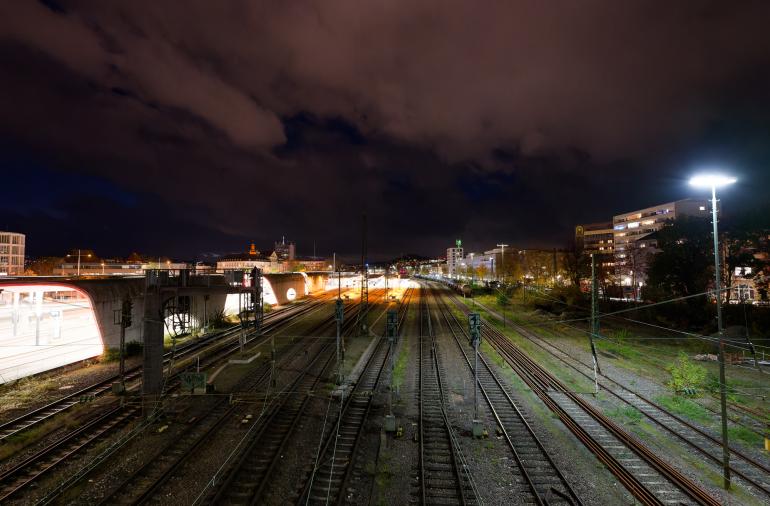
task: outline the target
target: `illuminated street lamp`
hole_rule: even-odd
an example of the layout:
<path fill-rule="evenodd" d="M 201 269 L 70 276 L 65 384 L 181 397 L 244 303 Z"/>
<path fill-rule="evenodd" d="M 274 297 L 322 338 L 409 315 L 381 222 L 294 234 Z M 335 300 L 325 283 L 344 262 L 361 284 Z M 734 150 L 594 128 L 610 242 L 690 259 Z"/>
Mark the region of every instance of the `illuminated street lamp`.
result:
<path fill-rule="evenodd" d="M 705 174 L 692 177 L 690 181 L 691 186 L 711 188 L 712 198 L 712 214 L 715 272 L 715 288 L 714 292 L 716 300 L 719 346 L 720 399 L 721 403 L 722 437 L 723 455 L 723 468 L 724 488 L 729 490 L 730 486 L 729 448 L 728 444 L 726 400 L 725 358 L 722 313 L 722 301 L 718 239 L 718 229 L 716 188 L 728 185 L 736 182 L 735 178 L 719 174 Z"/>
<path fill-rule="evenodd" d="M 77 258 L 77 274 L 78 278 L 80 276 L 81 260 L 81 251 L 82 250 L 78 249 Z M 92 256 L 89 252 L 86 256 L 89 258 Z M 65 255 L 68 257 L 72 257 L 74 255 L 69 254 Z"/>
<path fill-rule="evenodd" d="M 503 272 L 503 276 L 505 275 L 504 268 L 504 248 L 510 246 L 506 244 L 496 244 L 498 245 L 496 246 L 501 248 L 501 269 Z M 504 276 L 503 278 L 503 284 L 504 282 Z"/>
<path fill-rule="evenodd" d="M 473 301 L 475 307 L 475 299 L 473 295 L 474 284 L 475 280 L 475 268 L 473 260 L 474 254 L 472 251 L 469 255 L 471 259 L 471 263 L 470 268 L 471 266 L 470 296 Z"/>

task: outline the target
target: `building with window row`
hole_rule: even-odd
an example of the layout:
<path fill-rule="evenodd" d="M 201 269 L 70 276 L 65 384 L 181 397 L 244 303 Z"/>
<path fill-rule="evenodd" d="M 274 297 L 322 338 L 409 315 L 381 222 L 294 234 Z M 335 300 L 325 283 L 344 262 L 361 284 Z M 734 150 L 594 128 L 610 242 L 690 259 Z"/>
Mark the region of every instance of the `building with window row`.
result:
<path fill-rule="evenodd" d="M 575 243 L 577 251 L 587 253 L 585 254 L 612 255 L 614 252 L 614 238 L 613 221 L 578 225 L 575 230 Z"/>
<path fill-rule="evenodd" d="M 457 239 L 455 247 L 451 247 L 446 250 L 447 275 L 451 278 L 458 277 L 464 260 L 464 251 L 461 240 Z"/>
<path fill-rule="evenodd" d="M 0 231 L 0 276 L 12 276 L 23 275 L 24 271 L 25 255 L 25 235 L 20 233 Z"/>
<path fill-rule="evenodd" d="M 660 230 L 668 223 L 681 216 L 708 217 L 709 213 L 709 205 L 706 200 L 692 199 L 685 199 L 613 216 L 613 230 L 615 265 L 615 271 L 618 284 L 629 288 L 634 297 L 638 296 L 639 289 L 646 282 L 646 274 L 651 256 L 656 251 L 657 245 L 656 232 Z"/>

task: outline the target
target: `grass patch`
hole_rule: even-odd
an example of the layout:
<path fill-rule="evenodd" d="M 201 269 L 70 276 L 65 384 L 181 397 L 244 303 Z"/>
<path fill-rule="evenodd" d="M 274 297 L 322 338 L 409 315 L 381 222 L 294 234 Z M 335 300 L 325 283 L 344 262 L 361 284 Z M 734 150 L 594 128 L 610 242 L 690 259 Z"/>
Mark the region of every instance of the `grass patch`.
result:
<path fill-rule="evenodd" d="M 495 363 L 498 367 L 503 368 L 507 366 L 505 359 L 486 341 L 482 339 L 481 346 L 481 352 L 483 353 Z"/>
<path fill-rule="evenodd" d="M 728 427 L 728 436 L 730 440 L 737 440 L 752 446 L 763 447 L 764 441 L 763 436 L 745 427 L 737 426 L 737 427 Z"/>
<path fill-rule="evenodd" d="M 0 461 L 5 460 L 19 451 L 43 438 L 52 432 L 63 428 L 70 429 L 79 425 L 80 423 L 75 416 L 79 408 L 72 407 L 69 412 L 61 414 L 54 418 L 34 427 L 15 434 L 8 437 L 0 448 Z"/>
<path fill-rule="evenodd" d="M 400 349 L 397 356 L 393 374 L 393 379 L 392 383 L 394 389 L 400 389 L 403 384 L 408 363 L 409 355 L 409 347 L 406 342 L 402 338 Z"/>
<path fill-rule="evenodd" d="M 633 360 L 642 358 L 642 353 L 636 349 L 627 344 L 605 339 L 596 340 L 596 345 L 597 349 L 610 353 L 622 358 Z"/>
<path fill-rule="evenodd" d="M 375 477 L 375 492 L 373 500 L 374 504 L 386 506 L 388 504 L 387 500 L 386 491 L 390 486 L 393 474 L 391 470 L 392 465 L 391 461 L 392 457 L 389 451 L 385 450 L 381 450 L 376 468 Z"/>
<path fill-rule="evenodd" d="M 49 378 L 42 378 L 29 377 L 22 378 L 13 383 L 9 389 L 0 397 L 0 412 L 2 412 L 25 407 L 31 402 L 36 400 L 47 392 L 58 389 L 57 382 Z"/>
<path fill-rule="evenodd" d="M 671 412 L 678 414 L 700 423 L 707 424 L 713 420 L 713 415 L 701 405 L 688 399 L 678 396 L 657 396 L 654 401 Z"/>
<path fill-rule="evenodd" d="M 632 425 L 636 425 L 641 422 L 643 415 L 639 410 L 631 406 L 627 406 L 623 407 L 617 407 L 610 410 L 606 411 L 606 415 L 614 420 L 626 425 L 628 424 Z"/>
<path fill-rule="evenodd" d="M 143 351 L 143 343 L 136 341 L 132 341 L 125 344 L 125 354 L 126 358 L 141 355 Z M 120 352 L 119 348 L 108 348 L 102 356 L 102 362 L 108 362 L 120 360 Z"/>

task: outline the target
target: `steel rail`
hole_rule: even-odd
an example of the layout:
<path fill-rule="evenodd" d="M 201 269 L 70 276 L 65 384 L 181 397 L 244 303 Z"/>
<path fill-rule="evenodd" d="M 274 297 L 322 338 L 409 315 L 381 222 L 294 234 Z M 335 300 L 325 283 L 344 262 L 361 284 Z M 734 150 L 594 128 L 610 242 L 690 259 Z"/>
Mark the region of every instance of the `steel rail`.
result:
<path fill-rule="evenodd" d="M 292 392 L 281 397 L 279 402 L 274 406 L 257 433 L 252 437 L 230 469 L 225 478 L 221 480 L 213 497 L 206 501 L 217 505 L 226 502 L 233 496 L 238 496 L 238 500 L 255 504 L 259 501 L 284 449 L 299 422 L 303 416 L 311 398 L 311 393 L 326 376 L 327 369 L 333 363 L 335 342 L 324 342 L 322 349 L 314 355 L 313 359 L 293 381 L 283 390 Z M 269 451 L 272 455 L 267 456 L 269 464 L 263 469 L 254 469 L 249 464 L 251 459 L 258 458 L 260 452 Z M 344 330 L 346 334 L 353 330 L 355 320 L 347 317 Z M 322 356 L 326 356 L 317 375 L 308 377 Z M 354 312 L 358 305 L 354 304 L 344 309 L 346 314 Z M 288 425 L 282 425 L 278 419 L 285 416 L 290 418 Z M 277 438 L 276 444 L 270 445 L 265 444 L 265 439 Z M 331 328 L 335 321 L 331 319 L 322 326 Z M 298 388 L 301 383 L 307 380 L 309 385 Z M 286 409 L 292 400 L 299 403 Z M 245 480 L 249 481 L 247 486 L 239 485 Z"/>
<path fill-rule="evenodd" d="M 451 434 L 452 429 L 444 405 L 445 395 L 439 365 L 436 341 L 426 297 L 421 294 L 420 301 L 419 369 L 419 454 L 421 499 L 423 505 L 431 504 L 430 499 L 448 500 L 449 496 L 430 494 L 429 478 L 440 482 L 453 481 L 452 486 L 439 487 L 444 490 L 455 488 L 460 505 L 468 504 L 463 478 L 457 458 L 457 450 L 454 446 Z M 428 425 L 437 430 L 431 432 L 432 453 L 439 451 L 448 453 L 452 478 L 447 477 L 446 471 L 437 469 L 426 472 L 426 443 L 427 439 L 426 420 Z M 426 381 L 431 383 L 430 388 L 436 391 L 431 395 L 426 395 Z M 430 347 L 430 357 L 425 354 L 425 346 Z M 425 414 L 428 408 L 435 413 L 431 416 Z M 421 286 L 421 292 L 426 290 Z"/>
<path fill-rule="evenodd" d="M 708 493 L 651 451 L 605 416 L 597 409 L 570 390 L 554 376 L 544 369 L 516 346 L 504 335 L 493 327 L 486 325 L 481 328 L 490 343 L 503 357 L 506 361 L 533 390 L 560 418 L 580 440 L 584 442 L 642 504 L 657 505 L 663 504 L 642 482 L 620 463 L 582 427 L 576 423 L 566 410 L 551 398 L 548 391 L 556 391 L 561 393 L 572 401 L 637 455 L 695 502 L 702 505 L 716 506 L 720 503 L 713 498 Z M 461 311 L 468 312 L 467 308 L 453 296 L 453 301 Z"/>
<path fill-rule="evenodd" d="M 561 483 L 563 491 L 551 484 L 544 484 L 540 486 L 567 503 L 582 506 L 582 502 L 564 475 L 554 461 L 522 413 L 482 354 L 478 357 L 484 369 L 492 380 L 492 384 L 502 393 L 512 411 L 536 446 L 545 462 L 553 471 L 556 477 Z M 539 463 L 535 462 L 530 464 L 522 458 L 516 448 L 516 444 L 523 444 L 518 437 L 515 443 L 499 412 L 499 407 L 495 407 L 487 387 L 480 380 L 478 385 L 512 452 L 515 460 L 537 504 L 543 505 L 551 503 L 551 499 L 539 490 L 534 478 L 530 475 L 528 468 L 533 467 L 539 474 L 543 470 Z M 468 367 L 472 370 L 471 362 L 455 329 L 459 329 L 461 335 L 467 340 L 468 336 L 465 329 L 447 307 L 445 301 L 436 295 L 439 309 Z"/>
<path fill-rule="evenodd" d="M 112 408 L 85 425 L 71 432 L 37 452 L 13 469 L 14 474 L 23 473 L 33 469 L 33 476 L 3 498 L 16 494 L 36 481 L 51 469 L 77 454 L 81 450 L 87 447 L 90 442 L 94 441 L 106 433 L 103 427 L 107 427 L 111 430 L 115 428 L 111 422 L 112 418 L 121 418 L 126 411 L 134 418 L 140 410 L 134 406 Z M 281 317 L 270 323 L 268 329 L 272 330 L 293 322 L 294 319 L 302 316 L 308 312 L 309 307 L 303 307 L 303 310 L 289 314 L 281 313 Z M 201 367 L 210 367 L 240 349 L 239 345 L 218 349 L 213 357 L 208 357 Z M 79 445 L 72 451 L 66 451 L 65 457 L 52 463 L 47 462 L 46 458 L 54 452 L 67 447 L 73 438 L 86 438 L 85 443 Z M 271 337 L 265 336 L 262 342 L 266 342 Z M 88 436 L 88 431 L 92 431 L 91 437 Z M 178 379 L 178 372 L 173 377 Z M 176 385 L 172 383 L 172 390 Z M 35 467 L 42 465 L 42 469 Z"/>
<path fill-rule="evenodd" d="M 674 429 L 672 425 L 648 413 L 602 381 L 608 382 L 615 387 L 639 399 L 641 403 L 649 405 L 685 428 L 696 433 L 696 437 L 701 437 L 708 440 L 704 442 L 717 446 L 717 450 L 721 453 L 721 441 L 655 402 L 629 388 L 603 373 L 598 375 L 599 379 L 599 386 L 626 404 L 633 407 L 659 426 L 708 458 L 721 466 L 722 462 L 720 453 L 716 455 L 700 444 L 681 432 Z M 593 381 L 593 375 L 581 370 L 562 356 L 566 356 L 572 361 L 590 369 L 590 365 L 577 358 L 567 354 L 552 344 L 541 338 L 518 324 L 510 323 L 518 333 L 580 374 Z M 748 471 L 735 468 L 735 460 L 731 459 L 731 472 L 769 496 L 770 494 L 770 482 L 759 482 L 761 478 L 749 476 Z M 770 469 L 762 463 L 737 449 L 731 447 L 730 452 L 735 458 L 747 462 L 745 463 L 770 481 Z"/>
<path fill-rule="evenodd" d="M 372 395 L 378 384 L 387 361 L 389 350 L 384 344 L 384 339 L 380 336 L 374 350 L 368 358 L 359 379 L 341 406 L 339 415 L 331 430 L 324 438 L 324 442 L 319 449 L 317 460 L 310 477 L 304 484 L 297 501 L 298 505 L 310 503 L 313 498 L 313 489 L 320 481 L 313 480 L 325 463 L 331 462 L 330 475 L 324 492 L 329 498 L 324 502 L 342 503 L 344 496 L 341 492 L 347 484 L 364 424 L 371 408 Z M 399 331 L 406 316 L 411 299 L 413 288 L 409 288 L 404 296 L 398 325 Z M 342 462 L 342 476 L 332 495 L 332 486 L 334 465 L 338 460 Z M 340 450 L 341 457 L 337 455 L 338 438 L 341 432 L 345 432 L 351 441 L 345 450 Z M 344 431 L 343 425 L 354 425 Z M 339 422 L 340 430 L 336 428 Z"/>
<path fill-rule="evenodd" d="M 125 495 L 127 490 L 134 491 L 137 487 L 137 482 L 144 478 L 150 477 L 152 483 L 139 492 L 138 497 L 133 497 L 130 502 L 134 504 L 143 504 L 149 501 L 166 482 L 188 461 L 190 456 L 216 433 L 242 407 L 237 405 L 226 407 L 226 399 L 222 399 L 209 409 L 205 415 L 198 418 L 195 427 L 187 431 L 183 438 L 202 427 L 202 432 L 192 435 L 192 440 L 185 445 L 180 444 L 179 440 L 171 441 L 152 458 L 132 473 L 108 494 L 103 497 L 99 504 L 112 504 L 120 494 Z M 273 369 L 272 364 L 266 363 L 239 381 L 236 387 L 251 390 L 258 388 L 269 380 Z M 276 368 L 280 368 L 295 357 L 295 352 L 301 350 L 306 343 L 303 339 L 292 344 L 291 350 L 283 352 Z M 156 462 L 165 454 L 172 454 L 173 460 L 171 464 L 162 468 L 157 476 L 153 477 L 152 473 L 158 473 Z M 330 317 L 314 327 L 313 331 L 329 326 L 332 322 Z M 283 327 L 295 322 L 294 318 L 285 321 Z M 179 451 L 180 446 L 184 447 Z"/>

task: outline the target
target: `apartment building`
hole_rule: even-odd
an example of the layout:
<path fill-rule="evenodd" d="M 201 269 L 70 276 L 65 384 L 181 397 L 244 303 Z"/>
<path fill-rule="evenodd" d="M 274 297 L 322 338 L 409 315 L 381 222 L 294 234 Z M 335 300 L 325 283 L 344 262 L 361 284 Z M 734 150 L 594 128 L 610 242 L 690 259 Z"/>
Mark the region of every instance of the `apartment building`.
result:
<path fill-rule="evenodd" d="M 651 256 L 658 245 L 654 233 L 664 227 L 666 223 L 681 216 L 707 217 L 709 213 L 709 201 L 696 199 L 684 199 L 614 216 L 612 221 L 613 229 L 613 240 L 616 278 L 619 284 L 625 287 L 629 287 L 632 295 L 637 296 L 639 287 L 643 286 L 646 278 L 646 272 Z"/>
<path fill-rule="evenodd" d="M 611 255 L 614 253 L 614 236 L 613 221 L 578 225 L 575 229 L 575 242 L 577 251 L 588 254 Z"/>
<path fill-rule="evenodd" d="M 448 248 L 446 252 L 447 258 L 447 265 L 448 277 L 453 278 L 459 276 L 464 258 L 464 250 L 462 246 L 462 241 L 458 239 L 456 242 L 455 247 Z"/>
<path fill-rule="evenodd" d="M 22 275 L 24 272 L 25 246 L 25 235 L 20 233 L 0 231 L 0 276 L 11 276 Z"/>

